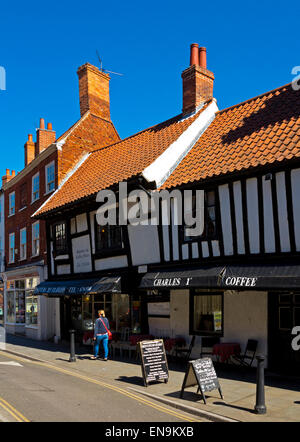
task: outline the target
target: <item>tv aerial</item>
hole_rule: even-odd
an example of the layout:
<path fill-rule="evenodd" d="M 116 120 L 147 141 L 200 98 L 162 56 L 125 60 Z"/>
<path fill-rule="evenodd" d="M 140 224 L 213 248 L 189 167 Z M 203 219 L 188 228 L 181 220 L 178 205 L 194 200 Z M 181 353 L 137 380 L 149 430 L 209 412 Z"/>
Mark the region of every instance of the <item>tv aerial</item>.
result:
<path fill-rule="evenodd" d="M 96 51 L 97 55 L 100 65 L 100 71 L 105 73 L 109 73 L 118 75 L 123 76 L 124 74 L 119 73 L 111 71 L 108 70 L 103 68 L 102 59 L 101 59 L 99 54 L 97 50 Z"/>

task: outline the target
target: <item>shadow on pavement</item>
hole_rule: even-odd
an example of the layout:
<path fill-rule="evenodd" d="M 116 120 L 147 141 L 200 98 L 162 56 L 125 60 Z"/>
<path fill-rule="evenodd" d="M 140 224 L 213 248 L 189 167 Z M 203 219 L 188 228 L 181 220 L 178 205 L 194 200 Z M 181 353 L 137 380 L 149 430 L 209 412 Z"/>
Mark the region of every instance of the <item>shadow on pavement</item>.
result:
<path fill-rule="evenodd" d="M 142 378 L 137 376 L 133 376 L 129 377 L 125 376 L 120 376 L 114 380 L 131 384 L 140 386 L 144 386 L 144 383 Z"/>
<path fill-rule="evenodd" d="M 223 402 L 213 402 L 214 405 L 223 406 L 239 410 L 244 411 L 246 411 L 251 413 L 256 414 L 254 410 L 249 408 L 233 405 Z"/>

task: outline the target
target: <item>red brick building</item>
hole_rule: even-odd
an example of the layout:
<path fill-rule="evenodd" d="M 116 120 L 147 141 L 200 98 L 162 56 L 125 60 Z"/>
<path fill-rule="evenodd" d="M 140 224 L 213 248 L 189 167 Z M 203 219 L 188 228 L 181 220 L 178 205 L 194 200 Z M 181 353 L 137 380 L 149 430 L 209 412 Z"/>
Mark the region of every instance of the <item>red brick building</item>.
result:
<path fill-rule="evenodd" d="M 88 63 L 78 68 L 80 108 L 81 118 L 59 138 L 49 122 L 45 128 L 44 118 L 40 118 L 40 126 L 36 131 L 36 142 L 33 137 L 30 133 L 24 147 L 24 169 L 17 174 L 7 169 L 2 181 L 4 193 L 5 221 L 5 271 L 4 275 L 5 287 L 5 324 L 8 333 L 20 333 L 38 339 L 46 339 L 56 334 L 56 305 L 54 300 L 39 299 L 33 295 L 33 290 L 37 284 L 47 278 L 47 259 L 45 223 L 32 218 L 33 214 L 41 207 L 67 177 L 71 175 L 79 162 L 85 159 L 88 153 L 120 139 L 110 118 L 109 76 Z"/>

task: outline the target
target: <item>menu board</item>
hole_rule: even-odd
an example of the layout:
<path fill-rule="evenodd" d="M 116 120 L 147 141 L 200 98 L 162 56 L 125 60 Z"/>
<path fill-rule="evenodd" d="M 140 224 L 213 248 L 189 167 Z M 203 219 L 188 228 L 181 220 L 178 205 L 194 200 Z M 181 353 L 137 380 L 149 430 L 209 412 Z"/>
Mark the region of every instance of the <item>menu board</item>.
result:
<path fill-rule="evenodd" d="M 201 392 L 205 404 L 206 402 L 205 393 L 213 390 L 218 389 L 221 397 L 223 399 L 222 393 L 218 378 L 215 371 L 211 358 L 204 358 L 191 361 L 189 361 L 186 373 L 184 379 L 181 391 L 180 397 L 182 398 L 185 387 L 186 388 L 197 385 L 198 387 L 197 392 Z"/>
<path fill-rule="evenodd" d="M 139 343 L 142 366 L 142 370 L 144 381 L 145 387 L 151 382 L 163 380 L 166 383 L 169 377 L 167 360 L 164 345 L 163 339 L 157 339 L 153 340 L 142 341 Z"/>

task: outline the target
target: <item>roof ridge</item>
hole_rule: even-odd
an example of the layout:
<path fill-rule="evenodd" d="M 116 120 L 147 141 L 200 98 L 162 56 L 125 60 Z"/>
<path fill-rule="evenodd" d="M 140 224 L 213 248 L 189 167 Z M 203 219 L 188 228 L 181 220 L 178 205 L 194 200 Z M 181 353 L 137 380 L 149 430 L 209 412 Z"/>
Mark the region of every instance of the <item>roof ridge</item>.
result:
<path fill-rule="evenodd" d="M 98 152 L 116 145 L 129 139 L 139 135 L 146 131 L 156 127 L 163 124 L 174 121 L 180 117 L 183 117 L 183 113 L 181 113 L 164 121 L 153 125 L 131 135 L 112 144 L 105 146 L 103 146 L 100 148 L 92 151 L 91 154 Z M 189 117 L 194 116 L 198 113 L 203 110 L 202 106 L 195 114 L 185 117 L 185 119 L 191 118 Z"/>
<path fill-rule="evenodd" d="M 289 86 L 293 83 L 291 82 L 289 83 L 276 88 L 253 97 L 241 102 L 228 107 L 223 109 L 218 112 L 218 114 L 225 112 L 234 108 L 245 104 L 254 100 L 258 98 L 260 98 L 266 95 L 284 88 Z"/>

